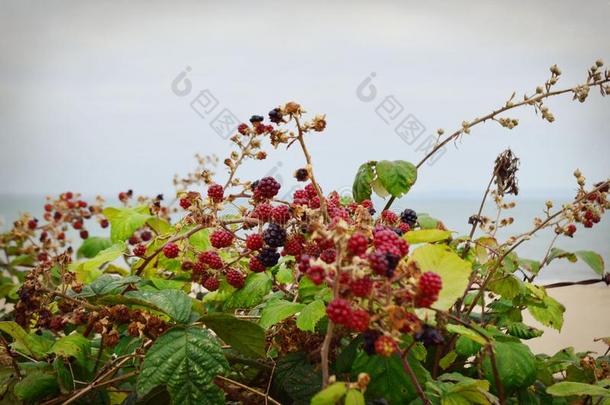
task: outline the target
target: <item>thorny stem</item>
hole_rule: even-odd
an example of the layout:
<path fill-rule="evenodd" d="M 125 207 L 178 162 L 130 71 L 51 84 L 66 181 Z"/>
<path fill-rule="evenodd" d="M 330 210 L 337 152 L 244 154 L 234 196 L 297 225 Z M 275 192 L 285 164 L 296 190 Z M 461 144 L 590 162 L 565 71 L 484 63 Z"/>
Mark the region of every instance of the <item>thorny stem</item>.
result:
<path fill-rule="evenodd" d="M 334 322 L 329 318 L 327 330 L 321 349 L 322 386 L 324 388 L 328 385 L 329 377 L 329 362 L 328 360 L 330 347 L 334 331 Z M 341 250 L 337 248 L 337 257 L 336 261 L 337 265 L 333 287 L 333 297 L 338 297 L 339 293 L 339 275 L 341 272 L 341 261 L 343 260 L 343 256 Z"/>
<path fill-rule="evenodd" d="M 410 365 L 406 356 L 401 356 L 401 358 L 404 370 L 406 371 L 415 387 L 418 394 L 424 405 L 431 405 L 430 401 L 427 397 L 419 382 L 415 373 Z"/>
<path fill-rule="evenodd" d="M 330 220 L 329 219 L 328 212 L 326 204 L 321 188 L 315 178 L 313 170 L 312 160 L 304 141 L 304 133 L 300 123 L 299 118 L 295 115 L 292 116 L 295 121 L 298 132 L 298 140 L 306 160 L 308 170 L 311 182 L 315 189 L 318 197 L 320 201 L 320 207 L 326 221 Z"/>
<path fill-rule="evenodd" d="M 520 102 L 512 104 L 508 104 L 484 116 L 475 119 L 471 122 L 468 123 L 468 130 L 474 126 L 487 121 L 487 120 L 494 119 L 498 115 L 509 110 L 526 105 L 535 105 L 537 102 L 550 97 L 555 96 L 574 91 L 574 87 L 555 91 L 548 91 Z M 455 140 L 465 132 L 463 127 L 454 132 L 441 142 L 436 145 L 416 166 L 417 170 L 430 158 L 451 141 Z M 610 78 L 604 78 L 604 79 L 585 84 L 590 87 L 597 87 L 610 82 Z M 390 208 L 396 197 L 391 197 L 384 208 L 385 211 Z"/>

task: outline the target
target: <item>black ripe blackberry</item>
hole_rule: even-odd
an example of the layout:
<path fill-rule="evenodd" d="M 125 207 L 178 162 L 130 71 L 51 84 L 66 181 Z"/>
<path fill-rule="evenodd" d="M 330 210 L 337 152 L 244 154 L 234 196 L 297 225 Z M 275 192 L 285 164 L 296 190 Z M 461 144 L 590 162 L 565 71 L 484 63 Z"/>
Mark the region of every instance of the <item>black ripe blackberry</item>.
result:
<path fill-rule="evenodd" d="M 283 116 L 281 111 L 279 108 L 275 108 L 268 113 L 270 121 L 276 124 L 280 124 L 282 121 Z"/>
<path fill-rule="evenodd" d="M 264 232 L 263 237 L 266 244 L 271 247 L 276 247 L 283 246 L 285 242 L 286 236 L 286 232 L 283 228 L 276 224 L 271 223 Z"/>
<path fill-rule="evenodd" d="M 444 343 L 444 338 L 441 332 L 437 329 L 427 325 L 424 325 L 422 329 L 415 335 L 415 340 L 423 343 L 426 347 L 429 346 L 439 345 Z"/>
<path fill-rule="evenodd" d="M 396 268 L 400 259 L 400 257 L 394 254 L 390 253 L 386 253 L 385 255 L 388 266 L 386 273 L 386 276 L 390 278 L 394 276 L 394 271 Z"/>
<path fill-rule="evenodd" d="M 308 180 L 309 178 L 309 174 L 307 169 L 305 168 L 299 168 L 295 173 L 295 178 L 300 182 L 304 182 Z"/>
<path fill-rule="evenodd" d="M 251 115 L 250 122 L 253 124 L 262 122 L 265 119 L 262 116 L 258 115 L 253 115 L 252 117 Z"/>
<path fill-rule="evenodd" d="M 375 355 L 376 353 L 375 347 L 375 343 L 377 339 L 379 336 L 379 332 L 371 330 L 370 330 L 368 331 L 367 331 L 362 334 L 364 342 L 363 348 L 366 353 L 370 356 Z"/>
<path fill-rule="evenodd" d="M 410 209 L 405 209 L 400 215 L 401 221 L 407 224 L 412 228 L 414 227 L 417 221 L 417 216 L 416 212 Z"/>
<path fill-rule="evenodd" d="M 279 261 L 280 255 L 275 248 L 263 248 L 257 257 L 260 262 L 266 267 L 272 267 L 276 265 Z"/>

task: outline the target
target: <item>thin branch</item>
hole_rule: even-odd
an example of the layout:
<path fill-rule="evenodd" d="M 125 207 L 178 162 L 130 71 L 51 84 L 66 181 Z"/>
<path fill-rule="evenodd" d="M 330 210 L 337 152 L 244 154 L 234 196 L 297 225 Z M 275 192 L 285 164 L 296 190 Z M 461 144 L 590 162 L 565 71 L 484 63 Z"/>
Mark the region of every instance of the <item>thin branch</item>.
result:
<path fill-rule="evenodd" d="M 253 388 L 239 382 L 220 375 L 216 376 L 216 378 L 220 380 L 224 381 L 237 386 L 246 390 L 254 393 L 260 396 L 265 397 L 265 400 L 270 402 L 276 405 L 281 405 L 281 403 L 280 403 L 266 394 Z"/>
<path fill-rule="evenodd" d="M 433 405 L 427 397 L 419 382 L 415 373 L 410 365 L 406 356 L 401 356 L 401 359 L 404 369 L 409 376 L 416 389 L 417 392 L 424 405 Z"/>

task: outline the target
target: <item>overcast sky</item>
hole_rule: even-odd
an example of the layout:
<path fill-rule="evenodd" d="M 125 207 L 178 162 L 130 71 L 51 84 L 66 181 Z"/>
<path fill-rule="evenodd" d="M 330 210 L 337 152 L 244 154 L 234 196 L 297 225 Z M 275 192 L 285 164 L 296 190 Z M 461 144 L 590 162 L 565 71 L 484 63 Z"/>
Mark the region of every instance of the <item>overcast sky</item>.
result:
<path fill-rule="evenodd" d="M 401 159 L 417 162 L 423 155 L 420 144 L 439 127 L 449 130 L 504 103 L 514 89 L 520 95 L 548 79 L 550 65 L 557 63 L 564 72 L 559 87 L 570 87 L 585 79 L 587 67 L 599 57 L 610 63 L 610 1 L 547 1 L 499 2 L 487 1 L 441 2 L 402 1 L 336 2 L 206 2 L 6 1 L 0 2 L 0 193 L 54 193 L 65 190 L 107 194 L 133 187 L 138 193 L 154 193 L 171 190 L 171 176 L 193 168 L 195 152 L 227 155 L 230 146 L 209 125 L 224 108 L 242 120 L 254 113 L 265 115 L 272 108 L 291 99 L 300 102 L 312 113 L 327 113 L 328 131 L 308 137 L 319 178 L 326 189 L 350 187 L 357 167 L 366 160 Z M 522 193 L 569 192 L 574 188 L 573 169 L 579 166 L 589 179 L 598 180 L 610 176 L 609 99 L 594 91 L 584 105 L 564 97 L 548 101 L 557 121 L 551 125 L 539 119 L 530 108 L 510 115 L 521 120 L 518 127 L 510 132 L 493 123 L 475 128 L 456 148 L 452 145 L 434 165 L 423 168 L 412 194 L 469 192 L 484 189 L 495 155 L 509 146 L 522 160 L 520 179 Z M 265 163 L 246 167 L 252 179 L 274 170 L 287 179 L 303 160 L 292 147 L 288 154 L 273 152 Z M 393 131 L 397 124 L 411 114 L 427 129 L 405 141 Z M 209 115 L 200 116 L 189 105 L 204 89 L 219 102 Z M 191 87 L 183 97 L 172 92 L 172 81 L 188 67 Z M 389 95 L 399 113 L 386 123 L 375 110 Z M 372 100 L 357 95 L 359 85 L 371 75 L 376 94 Z"/>

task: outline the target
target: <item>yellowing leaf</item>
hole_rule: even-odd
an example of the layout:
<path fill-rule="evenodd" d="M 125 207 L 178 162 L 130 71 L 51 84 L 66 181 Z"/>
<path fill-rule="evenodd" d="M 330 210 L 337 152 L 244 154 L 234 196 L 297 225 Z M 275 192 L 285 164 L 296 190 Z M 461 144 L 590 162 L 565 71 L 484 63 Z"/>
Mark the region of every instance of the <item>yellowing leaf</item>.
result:
<path fill-rule="evenodd" d="M 403 237 L 410 244 L 425 243 L 429 243 L 441 241 L 448 239 L 452 236 L 450 231 L 435 229 L 423 229 L 421 230 L 416 230 L 407 232 Z"/>

